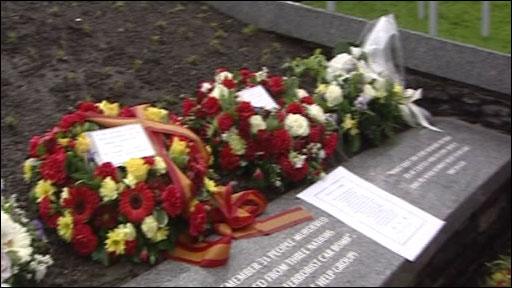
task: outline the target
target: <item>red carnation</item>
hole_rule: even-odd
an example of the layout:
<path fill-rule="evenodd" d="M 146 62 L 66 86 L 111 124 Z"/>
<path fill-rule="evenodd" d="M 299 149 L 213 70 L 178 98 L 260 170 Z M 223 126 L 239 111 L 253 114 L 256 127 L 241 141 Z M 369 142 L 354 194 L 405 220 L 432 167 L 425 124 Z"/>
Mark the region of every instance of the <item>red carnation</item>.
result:
<path fill-rule="evenodd" d="M 251 116 L 255 114 L 255 112 L 252 106 L 249 102 L 245 101 L 241 101 L 243 102 L 240 102 L 236 109 L 237 114 L 238 114 L 240 119 L 244 120 L 248 120 Z"/>
<path fill-rule="evenodd" d="M 85 224 L 79 224 L 74 227 L 73 231 L 73 235 L 72 242 L 73 247 L 78 254 L 82 256 L 87 256 L 91 254 L 96 250 L 98 243 L 98 238 L 93 232 L 90 226 Z"/>
<path fill-rule="evenodd" d="M 133 240 L 129 241 L 125 241 L 125 254 L 129 256 L 132 256 L 136 254 L 137 242 L 137 240 Z"/>
<path fill-rule="evenodd" d="M 183 116 L 185 116 L 186 117 L 190 115 L 191 111 L 195 108 L 196 104 L 194 101 L 188 98 L 186 98 L 182 103 L 182 108 Z"/>
<path fill-rule="evenodd" d="M 117 168 L 110 162 L 106 162 L 96 167 L 95 170 L 94 175 L 97 177 L 104 179 L 110 176 L 113 180 L 117 180 Z"/>
<path fill-rule="evenodd" d="M 29 146 L 29 153 L 30 157 L 38 157 L 37 149 L 39 145 L 40 143 L 41 145 L 41 137 L 39 136 L 34 136 L 30 139 Z"/>
<path fill-rule="evenodd" d="M 268 152 L 272 152 L 274 154 L 288 154 L 289 151 L 291 147 L 292 141 L 291 137 L 286 129 L 281 128 L 272 132 L 272 136 L 270 148 L 272 149 Z"/>
<path fill-rule="evenodd" d="M 286 112 L 285 112 L 281 110 L 277 112 L 276 115 L 279 122 L 282 123 L 285 121 L 287 115 Z"/>
<path fill-rule="evenodd" d="M 308 135 L 309 139 L 310 142 L 319 143 L 321 143 L 321 141 L 324 130 L 323 126 L 319 125 L 313 125 L 310 130 L 310 134 Z"/>
<path fill-rule="evenodd" d="M 132 107 L 123 107 L 120 111 L 119 116 L 123 117 L 127 117 L 129 118 L 134 117 L 136 116 L 134 112 L 131 108 Z"/>
<path fill-rule="evenodd" d="M 60 216 L 59 214 L 55 213 L 54 208 L 53 210 L 52 204 L 48 196 L 44 196 L 46 197 L 42 198 L 38 205 L 39 215 L 46 225 L 51 228 L 55 228 L 57 223 L 57 221 Z"/>
<path fill-rule="evenodd" d="M 193 210 L 190 214 L 189 223 L 189 234 L 192 236 L 198 236 L 205 230 L 206 226 L 206 222 L 207 218 L 206 211 L 204 204 L 200 203 L 199 203 L 194 206 Z"/>
<path fill-rule="evenodd" d="M 224 132 L 228 130 L 233 126 L 234 122 L 234 120 L 228 113 L 224 112 L 223 111 L 217 118 L 217 123 L 219 128 L 221 132 Z"/>
<path fill-rule="evenodd" d="M 201 106 L 202 110 L 208 115 L 214 115 L 220 112 L 220 105 L 218 99 L 214 97 L 208 97 L 202 102 Z"/>
<path fill-rule="evenodd" d="M 78 110 L 85 113 L 88 112 L 92 112 L 99 113 L 100 111 L 98 107 L 97 107 L 95 103 L 87 101 L 85 101 L 78 104 Z"/>
<path fill-rule="evenodd" d="M 229 79 L 227 78 L 222 81 L 222 85 L 226 87 L 226 88 L 231 90 L 235 88 L 236 88 L 236 83 L 233 79 Z"/>
<path fill-rule="evenodd" d="M 169 185 L 165 190 L 162 195 L 162 206 L 169 216 L 174 217 L 175 217 L 180 214 L 183 208 L 184 204 L 184 200 L 182 195 L 173 185 Z"/>
<path fill-rule="evenodd" d="M 63 116 L 60 121 L 58 125 L 58 127 L 63 129 L 66 130 L 68 129 L 77 123 L 81 123 L 85 121 L 85 115 L 82 115 L 84 114 L 80 112 L 77 112 L 69 114 Z"/>
<path fill-rule="evenodd" d="M 246 140 L 247 140 L 250 138 L 251 134 L 251 126 L 249 121 L 247 120 L 241 119 L 238 126 L 239 135 Z"/>
<path fill-rule="evenodd" d="M 67 176 L 65 168 L 66 160 L 66 154 L 64 150 L 59 149 L 53 154 L 48 157 L 41 163 L 40 170 L 41 174 L 44 179 L 49 180 L 58 184 L 63 184 Z"/>
<path fill-rule="evenodd" d="M 248 160 L 252 160 L 256 158 L 258 150 L 259 150 L 258 145 L 256 142 L 252 141 L 248 141 L 247 144 L 246 148 L 245 157 Z"/>
<path fill-rule="evenodd" d="M 284 92 L 284 82 L 282 77 L 280 76 L 271 76 L 273 77 L 269 77 L 266 82 L 266 88 L 270 91 L 273 96 L 278 96 L 282 93 Z"/>
<path fill-rule="evenodd" d="M 231 148 L 227 145 L 225 145 L 221 150 L 219 158 L 222 169 L 229 170 L 233 170 L 239 167 L 240 163 L 240 159 L 237 155 L 233 154 Z"/>
<path fill-rule="evenodd" d="M 288 105 L 286 109 L 286 113 L 300 114 L 304 114 L 304 109 L 300 103 L 294 102 Z"/>
<path fill-rule="evenodd" d="M 74 186 L 69 189 L 69 196 L 63 200 L 63 207 L 66 208 L 71 209 L 73 214 L 73 219 L 78 223 L 84 223 L 88 221 L 95 211 L 98 206 L 100 202 L 100 198 L 98 193 L 85 186 Z"/>
<path fill-rule="evenodd" d="M 144 218 L 152 213 L 155 203 L 153 192 L 149 189 L 145 183 L 139 182 L 135 188 L 128 188 L 123 191 L 120 195 L 119 209 L 120 213 L 126 217 L 130 221 L 136 223 L 142 222 Z"/>
<path fill-rule="evenodd" d="M 301 103 L 310 105 L 314 104 L 314 100 L 313 97 L 309 96 L 307 96 L 300 99 L 300 101 Z"/>
<path fill-rule="evenodd" d="M 289 157 L 282 157 L 279 164 L 286 178 L 290 179 L 291 181 L 296 182 L 303 180 L 307 175 L 308 173 L 308 166 L 307 162 L 304 162 L 303 166 L 299 168 L 295 168 L 292 162 L 287 158 Z"/>
<path fill-rule="evenodd" d="M 336 147 L 338 139 L 338 134 L 336 133 L 332 133 L 330 134 L 324 138 L 323 145 L 326 155 L 326 156 L 330 156 L 336 149 Z"/>
<path fill-rule="evenodd" d="M 94 226 L 98 229 L 110 229 L 114 228 L 117 224 L 118 218 L 118 213 L 115 205 L 111 204 L 107 204 L 99 206 L 95 213 L 94 218 Z"/>
<path fill-rule="evenodd" d="M 242 79 L 242 81 L 247 82 L 249 82 L 254 75 L 255 75 L 254 72 L 253 72 L 247 68 L 244 67 L 239 70 L 240 75 Z"/>

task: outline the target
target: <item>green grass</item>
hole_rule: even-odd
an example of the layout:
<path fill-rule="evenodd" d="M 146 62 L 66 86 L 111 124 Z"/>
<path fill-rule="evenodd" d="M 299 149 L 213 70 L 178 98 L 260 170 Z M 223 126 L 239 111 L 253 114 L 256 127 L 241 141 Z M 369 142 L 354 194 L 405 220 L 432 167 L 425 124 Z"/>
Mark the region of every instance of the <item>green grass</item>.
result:
<path fill-rule="evenodd" d="M 491 1 L 491 28 L 489 37 L 483 37 L 480 35 L 481 7 L 481 1 L 440 1 L 438 4 L 438 37 L 473 45 L 510 54 L 511 48 L 511 30 L 510 26 L 511 20 L 511 3 L 502 1 Z M 426 15 L 424 19 L 419 19 L 417 11 L 418 1 L 337 1 L 337 11 L 341 13 L 367 19 L 375 19 L 385 14 L 394 13 L 400 27 L 411 30 L 428 33 L 428 1 L 425 1 L 425 11 Z M 304 4 L 319 8 L 325 9 L 326 5 L 325 1 L 303 1 Z"/>

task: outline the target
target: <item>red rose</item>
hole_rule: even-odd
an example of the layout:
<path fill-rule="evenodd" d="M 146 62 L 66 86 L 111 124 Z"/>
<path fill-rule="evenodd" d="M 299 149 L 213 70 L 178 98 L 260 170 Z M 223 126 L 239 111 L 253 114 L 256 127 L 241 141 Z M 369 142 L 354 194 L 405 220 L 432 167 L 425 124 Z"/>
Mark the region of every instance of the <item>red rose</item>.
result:
<path fill-rule="evenodd" d="M 278 96 L 284 92 L 284 82 L 282 77 L 280 76 L 271 76 L 273 77 L 269 77 L 266 82 L 266 88 L 270 91 L 273 96 Z"/>
<path fill-rule="evenodd" d="M 110 176 L 113 180 L 117 180 L 117 168 L 110 162 L 106 162 L 95 168 L 94 176 L 104 179 Z"/>
<path fill-rule="evenodd" d="M 184 206 L 184 202 L 183 195 L 177 190 L 175 186 L 171 185 L 169 185 L 162 194 L 162 206 L 169 216 L 174 217 L 178 216 L 182 211 Z"/>
<path fill-rule="evenodd" d="M 220 112 L 220 105 L 218 99 L 214 97 L 208 97 L 202 102 L 201 106 L 202 110 L 208 115 L 214 115 Z"/>
<path fill-rule="evenodd" d="M 207 218 L 206 211 L 204 204 L 200 203 L 197 203 L 194 207 L 192 212 L 190 213 L 189 222 L 189 234 L 194 237 L 198 236 L 205 230 Z"/>
<path fill-rule="evenodd" d="M 313 97 L 309 96 L 307 96 L 300 99 L 300 101 L 301 103 L 310 105 L 314 104 L 314 100 Z"/>
<path fill-rule="evenodd" d="M 270 131 L 264 130 L 258 130 L 256 137 L 257 144 L 258 143 L 270 143 L 270 142 L 272 139 L 272 134 Z M 258 145 L 257 147 L 258 152 L 262 152 L 271 151 L 273 150 L 273 146 L 272 148 L 271 145 Z"/>
<path fill-rule="evenodd" d="M 246 119 L 240 119 L 238 127 L 239 135 L 246 140 L 249 139 L 250 139 L 251 133 L 251 127 L 250 122 Z"/>
<path fill-rule="evenodd" d="M 236 109 L 236 111 L 239 117 L 239 119 L 246 120 L 248 120 L 251 116 L 255 114 L 255 112 L 252 106 L 249 102 L 245 101 L 241 101 L 243 102 L 240 102 Z"/>
<path fill-rule="evenodd" d="M 123 117 L 127 117 L 129 118 L 134 117 L 136 116 L 132 109 L 130 108 L 132 107 L 123 107 L 120 112 L 119 115 L 119 116 Z"/>
<path fill-rule="evenodd" d="M 73 247 L 78 254 L 82 256 L 87 256 L 91 254 L 96 250 L 98 243 L 98 238 L 93 232 L 90 226 L 85 224 L 77 224 L 73 229 L 73 234 L 72 243 Z"/>
<path fill-rule="evenodd" d="M 246 147 L 245 158 L 248 160 L 252 160 L 256 158 L 258 150 L 258 144 L 255 143 L 257 142 L 252 141 L 248 141 Z"/>
<path fill-rule="evenodd" d="M 64 150 L 59 149 L 53 154 L 48 157 L 41 163 L 40 170 L 41 174 L 44 179 L 49 180 L 55 183 L 59 184 L 63 184 L 67 177 L 67 174 L 65 169 L 66 159 L 66 154 Z"/>
<path fill-rule="evenodd" d="M 294 102 L 288 105 L 286 109 L 286 113 L 299 114 L 304 114 L 304 109 L 300 103 Z"/>
<path fill-rule="evenodd" d="M 272 132 L 272 135 L 271 144 L 269 148 L 272 150 L 268 151 L 276 155 L 284 154 L 288 154 L 289 151 L 291 147 L 292 141 L 292 140 L 287 130 L 282 128 Z"/>
<path fill-rule="evenodd" d="M 52 204 L 48 196 L 44 196 L 38 204 L 39 215 L 46 225 L 51 228 L 55 228 L 57 223 L 57 221 L 60 216 L 59 214 L 55 213 L 54 208 L 53 210 Z"/>
<path fill-rule="evenodd" d="M 324 130 L 323 126 L 319 125 L 313 125 L 310 130 L 310 134 L 308 135 L 309 139 L 310 142 L 319 143 L 321 143 L 321 141 Z"/>
<path fill-rule="evenodd" d="M 183 101 L 182 106 L 183 116 L 187 117 L 188 116 L 190 115 L 191 111 L 195 108 L 196 104 L 194 101 L 188 98 L 187 98 Z"/>
<path fill-rule="evenodd" d="M 60 121 L 58 125 L 58 127 L 63 129 L 66 130 L 68 129 L 77 123 L 83 123 L 85 120 L 85 115 L 82 115 L 84 114 L 80 112 L 77 112 L 69 114 L 63 116 Z"/>
<path fill-rule="evenodd" d="M 307 176 L 309 167 L 308 166 L 307 162 L 304 162 L 303 166 L 299 168 L 295 168 L 292 162 L 287 158 L 289 157 L 282 157 L 279 164 L 285 176 L 285 177 L 294 182 L 297 182 L 302 180 Z"/>
<path fill-rule="evenodd" d="M 37 149 L 42 139 L 40 136 L 34 136 L 30 139 L 29 146 L 29 153 L 30 157 L 38 157 Z"/>
<path fill-rule="evenodd" d="M 233 170 L 238 168 L 240 164 L 240 159 L 237 155 L 233 154 L 231 148 L 227 145 L 225 145 L 221 150 L 219 158 L 220 164 L 222 168 L 222 169 L 229 170 Z"/>
<path fill-rule="evenodd" d="M 233 126 L 234 122 L 234 120 L 228 113 L 224 112 L 220 114 L 219 114 L 216 120 L 219 128 L 221 132 L 224 132 L 228 130 Z"/>
<path fill-rule="evenodd" d="M 242 81 L 246 83 L 247 85 L 247 82 L 250 82 L 251 78 L 254 77 L 255 74 L 247 68 L 243 67 L 245 68 L 241 68 L 239 71 Z"/>
<path fill-rule="evenodd" d="M 336 149 L 338 138 L 338 134 L 336 133 L 332 133 L 330 134 L 324 138 L 323 145 L 326 155 L 326 156 L 330 156 Z"/>
<path fill-rule="evenodd" d="M 78 104 L 78 110 L 85 113 L 86 112 L 92 112 L 99 113 L 100 111 L 100 110 L 96 105 L 95 103 L 87 101 L 85 101 Z"/>
<path fill-rule="evenodd" d="M 136 240 L 132 240 L 130 241 L 125 241 L 125 251 L 126 255 L 131 256 L 135 255 L 137 246 L 137 242 Z"/>
<path fill-rule="evenodd" d="M 222 81 L 222 85 L 226 87 L 226 88 L 231 90 L 235 88 L 236 88 L 236 83 L 233 79 L 229 79 L 227 78 Z"/>

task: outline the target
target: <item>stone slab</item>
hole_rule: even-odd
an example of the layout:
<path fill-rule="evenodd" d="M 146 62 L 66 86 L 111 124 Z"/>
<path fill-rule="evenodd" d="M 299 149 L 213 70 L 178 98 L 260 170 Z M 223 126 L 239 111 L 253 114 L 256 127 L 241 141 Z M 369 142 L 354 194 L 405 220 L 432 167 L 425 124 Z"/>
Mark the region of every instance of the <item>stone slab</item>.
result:
<path fill-rule="evenodd" d="M 413 69 L 506 94 L 500 96 L 510 102 L 511 84 L 511 60 L 510 55 L 430 36 L 425 34 L 403 29 L 399 29 L 403 46 L 406 66 Z M 230 16 L 247 23 L 253 24 L 262 29 L 333 47 L 339 41 L 357 42 L 368 21 L 363 19 L 310 7 L 297 3 L 285 1 L 205 1 L 210 5 Z"/>
<path fill-rule="evenodd" d="M 272 214 L 294 206 L 304 206 L 315 216 L 315 220 L 269 236 L 234 241 L 229 262 L 225 266 L 213 269 L 201 268 L 168 260 L 125 284 L 125 286 L 229 286 L 370 286 L 411 285 L 432 256 L 443 244 L 492 193 L 510 178 L 511 171 L 510 160 L 511 150 L 510 137 L 473 125 L 449 118 L 435 118 L 435 125 L 446 131 L 441 133 L 423 129 L 411 129 L 398 135 L 395 139 L 378 148 L 368 150 L 343 163 L 347 169 L 388 192 L 447 222 L 445 226 L 418 258 L 415 262 L 411 262 L 380 245 L 322 211 L 295 197 L 299 191 L 292 191 L 270 203 L 266 214 Z"/>

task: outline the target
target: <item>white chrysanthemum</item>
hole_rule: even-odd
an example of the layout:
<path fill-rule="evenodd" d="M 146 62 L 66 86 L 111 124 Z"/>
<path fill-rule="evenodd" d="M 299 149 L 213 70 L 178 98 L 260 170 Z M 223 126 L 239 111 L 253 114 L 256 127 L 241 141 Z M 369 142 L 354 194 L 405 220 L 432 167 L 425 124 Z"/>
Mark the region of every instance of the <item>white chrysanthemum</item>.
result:
<path fill-rule="evenodd" d="M 288 132 L 293 136 L 305 136 L 309 135 L 310 129 L 308 120 L 304 117 L 298 114 L 290 114 L 286 116 L 285 121 L 285 127 Z"/>
<path fill-rule="evenodd" d="M 229 72 L 225 71 L 216 75 L 215 78 L 216 83 L 221 83 L 226 79 L 233 79 L 233 74 Z"/>
<path fill-rule="evenodd" d="M 141 225 L 141 228 L 143 232 L 146 236 L 147 238 L 152 239 L 156 234 L 158 230 L 158 223 L 155 218 L 151 215 L 146 217 L 145 217 Z"/>
<path fill-rule="evenodd" d="M 337 85 L 336 84 L 333 84 L 329 85 L 324 96 L 326 100 L 329 107 L 332 107 L 342 102 L 343 100 L 343 92 L 341 88 Z"/>
<path fill-rule="evenodd" d="M 209 95 L 210 96 L 218 99 L 222 96 L 226 96 L 229 95 L 229 91 L 225 86 L 220 84 L 216 84 L 214 89 L 213 90 Z"/>
<path fill-rule="evenodd" d="M 34 277 L 37 282 L 41 281 L 44 277 L 47 271 L 47 267 L 53 264 L 53 260 L 50 255 L 45 255 L 35 254 L 32 261 L 29 266 L 29 268 L 35 272 Z"/>
<path fill-rule="evenodd" d="M 291 152 L 289 155 L 289 159 L 291 163 L 292 163 L 294 168 L 302 168 L 304 165 L 305 161 L 307 157 L 296 152 Z"/>
<path fill-rule="evenodd" d="M 206 93 L 213 87 L 211 83 L 207 82 L 203 82 L 202 84 L 201 82 L 200 90 L 201 92 Z"/>
<path fill-rule="evenodd" d="M 328 62 L 327 67 L 326 73 L 326 77 L 328 81 L 334 81 L 338 76 L 342 76 L 348 74 L 353 71 L 357 69 L 357 64 L 358 62 L 352 55 L 345 53 L 338 55 Z"/>
<path fill-rule="evenodd" d="M 265 67 L 263 67 L 262 70 L 256 73 L 255 76 L 257 82 L 261 82 L 261 81 L 266 79 L 268 76 L 268 69 Z"/>
<path fill-rule="evenodd" d="M 266 123 L 260 115 L 254 115 L 249 118 L 249 122 L 251 126 L 251 131 L 252 133 L 256 133 L 260 130 L 264 130 L 268 127 L 266 127 Z"/>
<path fill-rule="evenodd" d="M 352 47 L 354 46 L 350 47 L 350 53 L 354 58 L 359 59 L 361 57 L 362 53 L 363 52 L 361 48 L 357 47 Z"/>
<path fill-rule="evenodd" d="M 31 246 L 31 239 L 29 234 L 26 228 L 17 223 L 12 220 L 10 216 L 2 211 L 1 214 L 1 249 L 7 253 L 10 252 L 14 252 L 18 256 L 20 263 L 23 263 L 29 261 L 33 249 Z"/>
<path fill-rule="evenodd" d="M 302 89 L 297 89 L 296 92 L 298 97 L 301 98 L 307 97 L 310 96 L 308 92 L 306 90 Z"/>
<path fill-rule="evenodd" d="M 311 105 L 308 105 L 307 108 L 307 112 L 310 117 L 317 121 L 321 123 L 323 123 L 326 121 L 326 117 L 323 109 L 319 105 L 315 104 Z"/>

